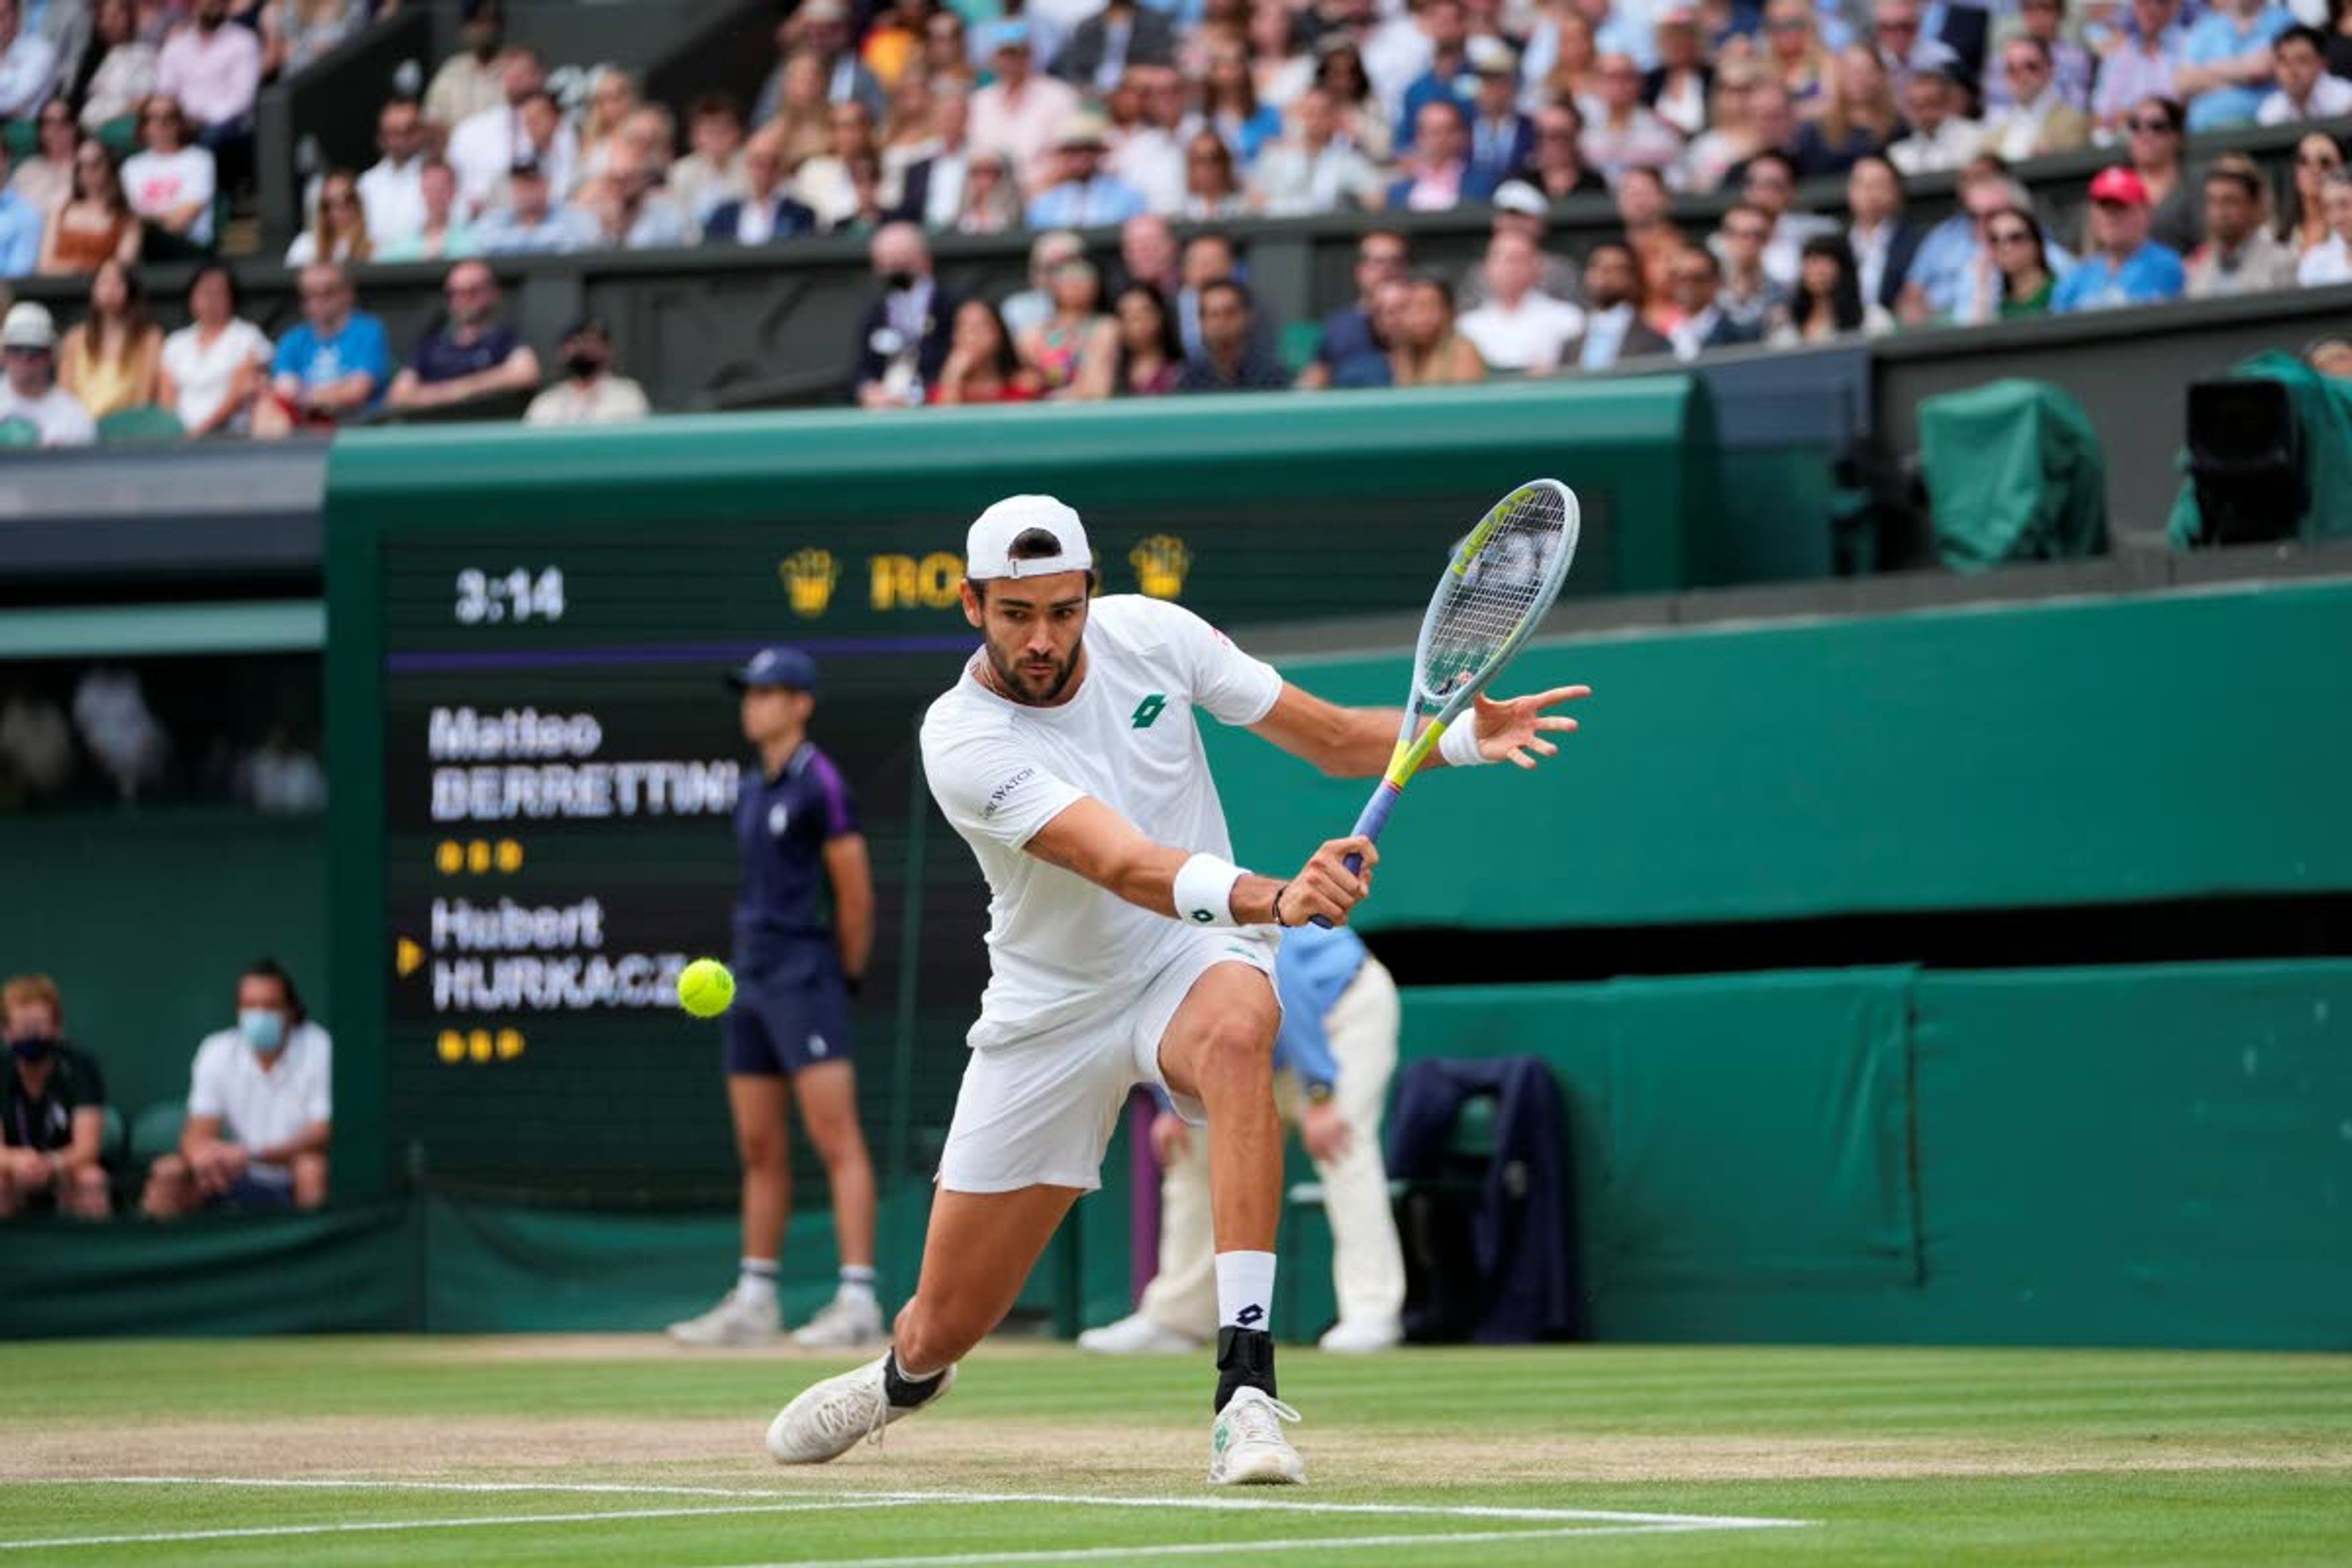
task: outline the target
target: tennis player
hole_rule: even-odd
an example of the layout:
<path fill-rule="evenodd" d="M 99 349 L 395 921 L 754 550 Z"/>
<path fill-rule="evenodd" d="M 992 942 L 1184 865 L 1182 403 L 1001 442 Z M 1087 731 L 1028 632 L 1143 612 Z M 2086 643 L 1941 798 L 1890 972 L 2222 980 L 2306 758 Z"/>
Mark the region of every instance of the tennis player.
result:
<path fill-rule="evenodd" d="M 1194 713 L 1244 727 L 1334 775 L 1374 776 L 1389 763 L 1400 714 L 1337 707 L 1293 687 L 1182 607 L 1138 596 L 1092 597 L 1095 562 L 1079 516 L 1052 497 L 1020 495 L 993 504 L 970 527 L 961 603 L 984 642 L 952 689 L 931 705 L 920 732 L 926 771 L 941 810 L 971 846 L 991 889 L 990 977 L 941 1162 L 917 1291 L 896 1318 L 894 1343 L 879 1359 L 806 1389 L 774 1418 L 766 1443 L 781 1463 L 824 1463 L 949 1392 L 958 1362 L 1002 1320 L 1072 1202 L 1099 1185 L 1099 1163 L 1127 1095 L 1137 1083 L 1160 1088 L 1187 1121 L 1208 1126 L 1219 1319 L 1210 1482 L 1301 1483 L 1306 1468 L 1280 1426 L 1299 1416 L 1277 1398 L 1271 1323 L 1283 1134 L 1270 1080 L 1280 1010 L 1271 978 L 1277 931 L 1320 917 L 1340 923 L 1370 889 L 1376 849 L 1360 837 L 1327 842 L 1288 879 L 1237 868 Z M 1454 725 L 1440 742 L 1444 763 L 1456 766 L 1507 760 L 1530 768 L 1575 721 L 1544 710 L 1587 690 L 1574 686 L 1507 701 L 1478 700 L 1475 723 Z"/>

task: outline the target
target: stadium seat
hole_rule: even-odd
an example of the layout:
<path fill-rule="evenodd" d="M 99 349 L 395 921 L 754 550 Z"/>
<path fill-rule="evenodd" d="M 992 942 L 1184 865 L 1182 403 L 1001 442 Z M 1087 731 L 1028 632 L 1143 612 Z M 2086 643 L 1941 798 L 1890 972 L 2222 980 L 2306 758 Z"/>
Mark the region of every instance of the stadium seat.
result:
<path fill-rule="evenodd" d="M 1318 320 L 1291 321 L 1284 324 L 1279 334 L 1280 353 L 1286 365 L 1295 374 L 1304 370 L 1314 359 L 1322 343 L 1323 327 Z"/>
<path fill-rule="evenodd" d="M 126 1123 L 116 1106 L 110 1104 L 102 1108 L 101 1163 L 110 1170 L 120 1168 L 126 1149 L 127 1138 Z"/>
<path fill-rule="evenodd" d="M 33 448 L 41 445 L 38 429 L 29 422 L 21 418 L 0 419 L 0 448 Z"/>
<path fill-rule="evenodd" d="M 174 411 L 155 404 L 116 410 L 97 421 L 98 438 L 104 444 L 153 444 L 177 441 L 185 437 L 185 427 Z"/>
<path fill-rule="evenodd" d="M 2022 379 L 2006 379 L 1923 400 L 1918 406 L 1919 438 L 1937 547 L 1946 565 L 1963 572 L 1982 571 L 2010 562 L 2075 559 L 2105 552 L 2107 543 L 2105 464 L 2098 436 L 2078 403 L 2057 385 Z"/>
<path fill-rule="evenodd" d="M 128 1151 L 133 1166 L 142 1173 L 157 1157 L 176 1151 L 186 1117 L 186 1106 L 182 1100 L 154 1102 L 141 1110 L 131 1124 Z"/>

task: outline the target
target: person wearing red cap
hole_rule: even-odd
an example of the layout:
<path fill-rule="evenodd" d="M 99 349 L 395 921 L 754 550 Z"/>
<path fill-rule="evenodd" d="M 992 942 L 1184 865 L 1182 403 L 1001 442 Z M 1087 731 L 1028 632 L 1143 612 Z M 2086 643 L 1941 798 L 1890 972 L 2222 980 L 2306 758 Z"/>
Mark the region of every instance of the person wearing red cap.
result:
<path fill-rule="evenodd" d="M 2185 292 L 2185 268 L 2177 253 L 2149 239 L 2152 214 L 2148 190 L 2137 174 L 2127 168 L 2112 167 L 2102 172 L 2090 184 L 2092 206 L 2089 226 L 2092 248 L 2060 284 L 2053 302 L 2053 311 L 2060 314 L 2178 299 Z"/>

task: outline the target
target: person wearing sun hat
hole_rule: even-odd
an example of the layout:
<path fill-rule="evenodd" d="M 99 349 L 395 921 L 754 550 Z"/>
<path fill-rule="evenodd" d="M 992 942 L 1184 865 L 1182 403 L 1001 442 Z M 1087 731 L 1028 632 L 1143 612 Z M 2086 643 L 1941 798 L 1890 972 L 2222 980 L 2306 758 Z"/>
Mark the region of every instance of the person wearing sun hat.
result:
<path fill-rule="evenodd" d="M 96 440 L 95 422 L 75 396 L 56 384 L 58 332 L 47 307 L 34 301 L 20 301 L 10 307 L 0 327 L 0 357 L 5 357 L 5 381 L 0 383 L 0 423 L 21 422 L 37 432 L 41 447 L 87 446 Z"/>
<path fill-rule="evenodd" d="M 2184 294 L 2187 275 L 2179 255 L 2149 238 L 2152 213 L 2149 193 L 2141 177 L 2130 168 L 2118 166 L 2104 170 L 2091 183 L 2090 249 L 2059 285 L 2053 300 L 2053 312 L 2062 314 L 2179 299 Z"/>

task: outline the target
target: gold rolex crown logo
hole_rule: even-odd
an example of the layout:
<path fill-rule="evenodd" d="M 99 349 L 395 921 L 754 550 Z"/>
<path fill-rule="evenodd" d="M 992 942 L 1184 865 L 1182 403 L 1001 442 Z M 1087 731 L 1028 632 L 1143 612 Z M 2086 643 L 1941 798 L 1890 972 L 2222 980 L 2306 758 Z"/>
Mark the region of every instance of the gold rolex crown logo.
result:
<path fill-rule="evenodd" d="M 1193 557 L 1182 540 L 1171 534 L 1158 534 L 1144 539 L 1129 552 L 1129 561 L 1137 572 L 1141 593 L 1155 599 L 1174 600 L 1180 596 Z"/>
<path fill-rule="evenodd" d="M 824 614 L 839 577 L 839 567 L 831 552 L 814 547 L 801 550 L 780 563 L 779 575 L 784 584 L 792 610 L 800 616 L 813 618 Z"/>

